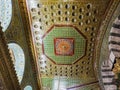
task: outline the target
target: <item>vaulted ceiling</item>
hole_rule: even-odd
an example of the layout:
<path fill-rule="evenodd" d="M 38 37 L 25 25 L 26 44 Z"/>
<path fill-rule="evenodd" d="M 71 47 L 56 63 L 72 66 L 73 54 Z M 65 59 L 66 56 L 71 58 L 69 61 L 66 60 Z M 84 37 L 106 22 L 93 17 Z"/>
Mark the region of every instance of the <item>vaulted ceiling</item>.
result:
<path fill-rule="evenodd" d="M 2 24 L 4 34 L 8 45 L 12 55 L 15 67 L 21 89 L 24 89 L 28 85 L 34 90 L 94 90 L 105 89 L 101 74 L 101 68 L 102 62 L 109 59 L 108 40 L 109 33 L 111 29 L 113 21 L 120 15 L 120 9 L 119 11 L 120 4 L 120 0 L 84 0 L 86 1 L 80 0 L 52 0 L 54 1 L 48 0 L 9 0 L 3 1 L 1 0 L 0 3 L 0 16 L 1 16 L 0 20 Z M 12 2 L 12 8 L 10 7 Z"/>

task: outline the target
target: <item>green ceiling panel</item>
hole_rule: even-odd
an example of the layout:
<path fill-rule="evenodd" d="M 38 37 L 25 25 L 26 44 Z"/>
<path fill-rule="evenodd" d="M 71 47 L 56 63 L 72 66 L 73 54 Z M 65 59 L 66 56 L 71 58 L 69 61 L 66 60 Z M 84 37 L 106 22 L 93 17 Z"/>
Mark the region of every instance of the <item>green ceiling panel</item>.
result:
<path fill-rule="evenodd" d="M 97 83 L 98 85 L 98 81 L 90 82 L 89 81 L 95 80 L 91 78 L 87 80 L 83 79 L 81 79 L 75 78 L 77 79 L 73 78 L 59 77 L 55 77 L 53 78 L 42 78 L 42 80 L 44 88 L 46 87 L 46 90 L 58 90 L 59 87 L 59 90 L 93 90 L 90 88 L 94 88 L 92 86 L 96 85 Z M 83 88 L 86 87 L 86 89 Z M 89 83 L 86 83 L 87 82 Z M 96 88 L 97 90 L 97 87 Z"/>
<path fill-rule="evenodd" d="M 43 51 L 46 56 L 56 64 L 72 64 L 74 63 L 85 55 L 86 44 L 87 42 L 85 37 L 76 27 L 70 26 L 54 26 L 44 35 L 43 40 Z"/>

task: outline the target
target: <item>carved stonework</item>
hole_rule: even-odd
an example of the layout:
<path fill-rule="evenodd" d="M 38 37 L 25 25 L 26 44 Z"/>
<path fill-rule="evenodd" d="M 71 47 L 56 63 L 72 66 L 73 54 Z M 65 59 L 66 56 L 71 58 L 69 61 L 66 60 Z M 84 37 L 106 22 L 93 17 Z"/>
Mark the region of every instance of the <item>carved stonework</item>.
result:
<path fill-rule="evenodd" d="M 2 31 L 2 29 L 0 26 L 0 72 L 3 78 L 5 85 L 5 87 L 9 90 L 20 90 L 20 88 L 17 78 L 15 70 L 12 62 L 12 58 L 10 56 L 9 50 L 5 39 L 4 34 Z M 3 85 L 1 83 L 3 82 L 1 81 L 0 80 L 0 85 Z M 2 90 L 2 88 L 4 87 L 0 86 L 1 89 L 0 90 Z"/>

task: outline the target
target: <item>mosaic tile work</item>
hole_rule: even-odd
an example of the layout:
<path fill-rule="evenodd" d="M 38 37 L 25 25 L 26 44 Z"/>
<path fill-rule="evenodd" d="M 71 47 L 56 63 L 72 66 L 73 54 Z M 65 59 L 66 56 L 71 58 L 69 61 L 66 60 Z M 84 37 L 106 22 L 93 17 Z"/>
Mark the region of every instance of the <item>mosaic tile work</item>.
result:
<path fill-rule="evenodd" d="M 0 0 L 0 22 L 2 23 L 3 31 L 5 31 L 8 27 L 10 23 L 12 15 L 12 1 L 10 0 Z"/>
<path fill-rule="evenodd" d="M 39 73 L 40 74 L 41 86 L 43 90 L 99 90 L 98 82 L 95 76 L 94 69 L 94 63 L 92 63 L 96 60 L 94 58 L 95 44 L 97 39 L 96 37 L 99 31 L 99 26 L 102 19 L 101 15 L 104 15 L 104 11 L 106 10 L 106 4 L 108 0 L 93 0 L 95 1 L 87 0 L 36 0 L 30 0 L 32 1 L 28 1 L 28 6 L 30 11 L 29 11 L 31 22 L 33 37 L 38 57 Z M 68 55 L 64 55 L 62 51 L 65 46 L 62 47 L 62 49 L 58 49 L 61 47 L 55 47 L 55 42 L 54 42 L 56 38 L 60 39 L 65 38 L 69 42 L 68 38 L 72 38 L 74 42 L 66 46 L 71 46 L 74 48 L 70 50 Z M 88 86 L 80 87 L 84 84 Z M 91 83 L 90 87 L 89 87 L 88 83 Z M 73 27 L 69 26 L 72 25 Z M 85 49 L 86 46 L 86 51 Z M 91 85 L 94 84 L 93 86 Z"/>
<path fill-rule="evenodd" d="M 20 46 L 14 43 L 10 43 L 9 45 L 8 43 L 9 48 L 11 49 L 13 53 L 12 52 L 13 57 L 11 57 L 15 59 L 13 62 L 17 75 L 19 82 L 20 84 L 21 82 L 23 77 L 25 62 L 25 58 L 24 53 Z"/>
<path fill-rule="evenodd" d="M 70 56 L 74 54 L 74 39 L 72 38 L 55 38 L 54 40 L 54 44 L 55 54 L 58 55 L 66 56 Z"/>
<path fill-rule="evenodd" d="M 90 82 L 91 83 L 86 83 L 86 82 L 91 80 L 91 81 L 95 79 L 90 79 L 86 80 L 82 79 L 68 78 L 67 79 L 64 77 L 54 77 L 54 79 L 50 78 L 42 78 L 43 86 L 44 86 L 43 90 L 100 90 L 96 88 L 98 88 L 98 81 Z M 94 87 L 91 87 L 92 86 Z M 87 89 L 84 89 L 85 88 Z"/>
<path fill-rule="evenodd" d="M 52 27 L 43 37 L 43 53 L 51 60 L 56 64 L 70 64 L 74 63 L 85 55 L 86 45 L 87 45 L 86 43 L 86 39 L 84 35 L 79 31 L 75 27 L 67 25 L 56 25 Z M 67 38 L 65 39 L 59 39 L 61 38 Z M 62 33 L 59 32 L 61 31 Z"/>

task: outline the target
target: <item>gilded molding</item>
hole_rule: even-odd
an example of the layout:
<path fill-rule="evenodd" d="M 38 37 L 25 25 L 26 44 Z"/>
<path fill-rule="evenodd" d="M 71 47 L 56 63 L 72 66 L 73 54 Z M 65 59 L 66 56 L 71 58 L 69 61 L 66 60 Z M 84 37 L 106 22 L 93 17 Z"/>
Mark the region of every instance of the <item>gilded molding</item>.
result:
<path fill-rule="evenodd" d="M 23 22 L 24 26 L 25 33 L 27 42 L 28 43 L 29 53 L 31 57 L 32 62 L 31 60 L 32 69 L 34 73 L 34 77 L 36 80 L 36 89 L 39 90 L 40 90 L 39 75 L 37 70 L 38 70 L 37 64 L 36 61 L 37 56 L 34 54 L 36 53 L 34 48 L 32 36 L 30 23 L 31 23 L 29 20 L 29 15 L 27 9 L 27 5 L 26 0 L 18 0 L 19 2 L 20 10 Z"/>
<path fill-rule="evenodd" d="M 4 79 L 6 87 L 8 90 L 20 90 L 20 88 L 17 77 L 14 66 L 12 61 L 12 57 L 11 59 L 9 51 L 6 40 L 4 36 L 4 33 L 2 32 L 2 28 L 0 28 L 0 39 L 1 37 L 0 42 L 0 71 Z"/>
<path fill-rule="evenodd" d="M 38 87 L 36 76 L 36 68 L 35 68 L 33 55 L 31 50 L 32 48 L 32 46 L 30 42 L 32 42 L 28 39 L 32 37 L 30 35 L 29 37 L 30 29 L 26 26 L 30 26 L 29 25 L 26 21 L 26 18 L 23 12 L 24 12 L 24 7 L 20 5 L 24 4 L 22 2 L 21 0 L 19 3 L 19 0 L 12 0 L 12 17 L 11 22 L 9 26 L 5 32 L 5 35 L 7 39 L 8 44 L 9 43 L 16 43 L 23 49 L 25 57 L 25 67 L 23 77 L 21 83 L 21 89 L 25 89 L 23 88 L 27 85 L 31 85 L 33 89 L 38 90 L 39 90 Z M 21 7 L 22 9 L 19 8 Z M 20 11 L 23 10 L 22 12 Z"/>

